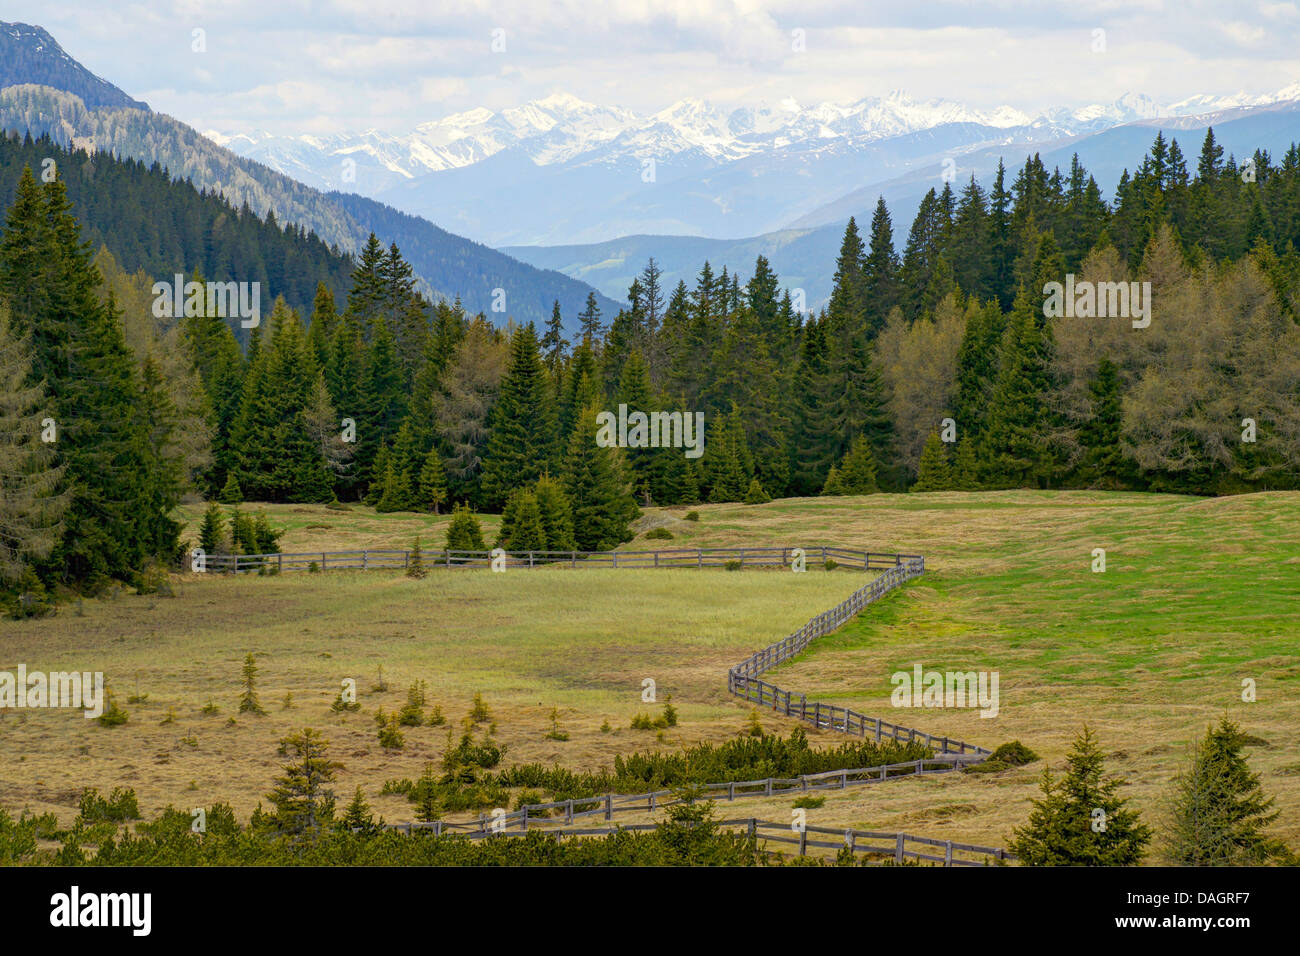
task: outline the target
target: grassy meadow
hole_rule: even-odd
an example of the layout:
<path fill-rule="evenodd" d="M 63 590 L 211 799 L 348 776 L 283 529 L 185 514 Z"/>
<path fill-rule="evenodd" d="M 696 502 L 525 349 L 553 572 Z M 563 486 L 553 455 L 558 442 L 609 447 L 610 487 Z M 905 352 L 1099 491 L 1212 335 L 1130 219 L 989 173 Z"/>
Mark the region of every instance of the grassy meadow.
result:
<path fill-rule="evenodd" d="M 413 818 L 404 798 L 378 795 L 384 779 L 416 776 L 442 753 L 477 691 L 484 695 L 509 762 L 557 762 L 577 770 L 608 766 L 616 753 L 732 736 L 743 728 L 751 709 L 725 694 L 725 668 L 837 602 L 866 580 L 860 572 L 535 569 L 432 571 L 421 581 L 382 571 L 263 577 L 177 576 L 172 597 L 120 593 L 35 622 L 0 622 L 0 670 L 102 670 L 130 720 L 111 729 L 69 711 L 0 711 L 0 806 L 74 817 L 81 787 L 134 786 L 147 817 L 168 804 L 185 808 L 227 801 L 246 816 L 279 771 L 278 738 L 304 725 L 323 730 L 342 765 L 336 788 L 343 800 L 360 784 L 374 808 L 392 822 Z M 1156 823 L 1164 794 L 1191 741 L 1225 713 L 1260 740 L 1249 754 L 1282 813 L 1275 831 L 1300 847 L 1300 494 L 1274 493 L 1218 499 L 1094 492 L 1003 492 L 896 495 L 701 506 L 699 523 L 680 520 L 686 508 L 650 512 L 646 524 L 669 527 L 673 542 L 635 540 L 625 548 L 832 544 L 925 554 L 929 571 L 771 675 L 778 684 L 900 723 L 989 746 L 1019 738 L 1056 769 L 1084 721 L 1095 729 L 1136 805 Z M 1043 761 L 1005 773 L 904 780 L 832 794 L 807 816 L 812 824 L 893 829 L 999 846 L 1024 821 Z M 447 518 L 287 504 L 265 507 L 287 551 L 408 547 L 418 533 L 427 551 L 441 547 Z M 1001 712 L 990 720 L 970 711 L 894 709 L 889 676 L 919 663 L 929 670 L 998 670 Z M 398 752 L 379 746 L 372 717 L 376 707 L 397 710 L 418 678 L 449 726 L 405 728 L 406 747 Z M 629 729 L 632 715 L 660 709 L 641 703 L 641 681 L 649 676 L 680 712 L 680 725 L 661 733 Z M 241 661 L 256 654 L 264 717 L 237 714 Z M 720 813 L 789 820 L 788 799 L 742 801 Z M 339 716 L 328 709 L 344 676 L 356 679 L 363 711 Z M 786 734 L 798 723 L 760 713 L 765 730 Z M 547 739 L 553 707 L 568 741 Z M 1091 572 L 1094 548 L 1106 549 L 1106 573 Z M 1257 702 L 1242 702 L 1242 679 L 1256 681 Z M 202 507 L 185 507 L 191 537 Z M 814 743 L 834 744 L 838 735 L 817 731 Z"/>

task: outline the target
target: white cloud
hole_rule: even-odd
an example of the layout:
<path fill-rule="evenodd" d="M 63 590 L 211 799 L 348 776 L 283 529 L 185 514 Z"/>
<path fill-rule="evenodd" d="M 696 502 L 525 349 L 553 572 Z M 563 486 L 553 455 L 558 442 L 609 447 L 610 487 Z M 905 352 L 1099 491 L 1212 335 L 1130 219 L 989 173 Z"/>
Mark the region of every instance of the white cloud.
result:
<path fill-rule="evenodd" d="M 1138 90 L 1167 103 L 1199 93 L 1267 92 L 1300 80 L 1295 44 L 1295 2 L 1236 3 L 1231 0 L 1050 0 L 933 0 L 925 4 L 865 4 L 858 0 L 333 0 L 268 3 L 263 0 L 167 0 L 105 8 L 89 0 L 13 0 L 5 17 L 43 24 L 80 61 L 115 84 L 198 127 L 238 132 L 262 127 L 285 133 L 378 127 L 400 132 L 447 113 L 482 106 L 497 110 L 562 90 L 593 102 L 652 112 L 689 95 L 726 106 L 750 103 L 849 101 L 902 88 L 921 98 L 946 97 L 986 109 L 1006 104 L 1031 112 L 1050 106 L 1076 107 Z M 198 60 L 190 50 L 190 31 L 197 25 L 207 30 L 208 53 Z M 1091 31 L 1098 26 L 1107 30 L 1107 53 L 1091 52 Z M 491 30 L 506 30 L 507 52 L 490 53 Z M 791 50 L 791 29 L 805 30 L 806 53 Z"/>

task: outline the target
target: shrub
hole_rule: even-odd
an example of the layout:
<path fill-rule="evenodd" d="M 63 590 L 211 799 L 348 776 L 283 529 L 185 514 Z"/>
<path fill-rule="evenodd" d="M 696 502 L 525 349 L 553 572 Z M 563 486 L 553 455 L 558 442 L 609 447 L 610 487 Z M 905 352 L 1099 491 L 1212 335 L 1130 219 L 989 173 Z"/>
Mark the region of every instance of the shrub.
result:
<path fill-rule="evenodd" d="M 398 723 L 403 726 L 415 727 L 424 724 L 425 688 L 425 682 L 417 679 L 408 690 L 407 702 L 398 713 Z"/>
<path fill-rule="evenodd" d="M 794 800 L 792 806 L 797 809 L 814 809 L 822 807 L 825 803 L 825 797 L 803 796 Z"/>
<path fill-rule="evenodd" d="M 378 739 L 382 747 L 386 749 L 402 749 L 404 745 L 404 736 L 400 729 L 399 716 L 395 714 L 386 718 L 379 728 L 378 733 Z"/>
<path fill-rule="evenodd" d="M 428 722 L 428 726 L 441 726 L 447 722 L 440 705 L 433 705 Z"/>
<path fill-rule="evenodd" d="M 648 540 L 671 540 L 675 537 L 667 528 L 659 527 L 647 531 L 644 537 Z"/>
<path fill-rule="evenodd" d="M 745 728 L 741 732 L 741 736 L 758 737 L 763 737 L 763 729 L 756 709 L 751 709 Z"/>
<path fill-rule="evenodd" d="M 79 820 L 87 823 L 110 822 L 119 822 L 139 819 L 140 815 L 136 795 L 133 789 L 115 788 L 107 799 L 103 798 L 95 788 L 84 788 L 80 800 Z"/>
<path fill-rule="evenodd" d="M 729 571 L 739 571 L 743 566 L 742 560 L 729 560 L 725 562 L 725 569 Z"/>
<path fill-rule="evenodd" d="M 756 477 L 751 479 L 747 490 L 744 497 L 744 503 L 749 505 L 767 503 L 771 501 L 770 497 L 765 491 Z"/>
<path fill-rule="evenodd" d="M 471 711 L 468 716 L 472 724 L 485 723 L 491 719 L 489 710 L 483 699 L 482 694 L 477 692 L 474 694 Z"/>
<path fill-rule="evenodd" d="M 558 726 L 558 709 L 553 707 L 550 715 L 551 721 L 551 730 L 545 735 L 545 739 L 560 741 L 567 741 L 570 739 L 569 734 L 560 730 Z"/>
<path fill-rule="evenodd" d="M 686 513 L 684 517 L 684 520 L 695 522 L 700 522 L 700 516 L 699 511 L 693 510 Z"/>
<path fill-rule="evenodd" d="M 1037 754 L 1025 746 L 1020 741 L 1016 740 L 1001 745 L 982 763 L 970 767 L 964 768 L 965 772 L 976 773 L 994 773 L 1013 768 L 1026 765 L 1040 759 Z"/>
<path fill-rule="evenodd" d="M 116 699 L 111 691 L 105 690 L 106 706 L 103 713 L 98 718 L 98 722 L 103 726 L 120 726 L 128 721 L 128 713 L 117 704 Z"/>
<path fill-rule="evenodd" d="M 331 705 L 331 710 L 336 713 L 353 712 L 360 710 L 360 703 L 356 701 L 349 702 L 345 702 L 341 688 Z"/>

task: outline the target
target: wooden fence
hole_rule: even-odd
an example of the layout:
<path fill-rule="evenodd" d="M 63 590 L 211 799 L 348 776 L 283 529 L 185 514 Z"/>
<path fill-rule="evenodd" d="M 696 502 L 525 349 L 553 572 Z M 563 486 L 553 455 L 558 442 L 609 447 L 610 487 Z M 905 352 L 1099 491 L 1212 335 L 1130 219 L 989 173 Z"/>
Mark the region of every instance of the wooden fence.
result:
<path fill-rule="evenodd" d="M 896 555 L 896 564 L 855 592 L 837 606 L 816 616 L 796 632 L 772 644 L 731 668 L 728 673 L 728 691 L 734 695 L 788 717 L 794 717 L 820 728 L 834 730 L 862 738 L 871 737 L 879 744 L 884 738 L 907 742 L 918 741 L 942 754 L 975 755 L 982 759 L 991 753 L 987 749 L 961 741 L 933 735 L 880 720 L 843 707 L 808 701 L 807 697 L 759 679 L 758 675 L 798 655 L 814 640 L 837 629 L 867 606 L 903 583 L 924 573 L 924 560 L 921 556 Z"/>
<path fill-rule="evenodd" d="M 1017 859 L 1013 854 L 1001 848 L 979 846 L 900 833 L 869 831 L 805 825 L 797 828 L 791 823 L 769 822 L 750 817 L 715 821 L 717 826 L 733 830 L 744 829 L 748 835 L 762 840 L 765 844 L 776 843 L 797 846 L 799 856 L 807 856 L 810 849 L 840 852 L 845 849 L 854 856 L 876 857 L 879 864 L 891 862 L 901 865 L 908 859 L 948 866 L 985 866 L 997 862 Z M 559 838 L 605 836 L 622 830 L 636 832 L 653 831 L 661 825 L 650 823 L 587 828 L 548 829 L 544 831 Z M 435 836 L 454 835 L 452 825 L 435 821 L 430 823 L 412 823 L 394 827 L 408 834 L 430 830 Z M 456 834 L 473 840 L 524 835 L 526 829 L 510 830 L 489 825 L 483 829 Z M 774 852 L 763 845 L 763 852 Z M 915 844 L 917 849 L 909 849 L 908 844 Z"/>
<path fill-rule="evenodd" d="M 502 552 L 506 568 L 531 568 L 547 566 L 604 566 L 627 569 L 646 568 L 790 567 L 795 547 L 748 548 L 683 548 L 646 551 L 524 551 Z M 218 573 L 278 573 L 310 570 L 314 564 L 318 570 L 403 570 L 410 566 L 411 552 L 406 550 L 363 549 L 359 550 L 238 555 L 214 554 L 204 556 L 206 571 Z M 802 548 L 810 567 L 834 562 L 834 567 L 855 570 L 895 568 L 907 560 L 918 560 L 920 556 L 859 551 L 835 547 Z M 492 566 L 493 551 L 445 550 L 422 552 L 422 561 L 427 568 L 484 568 Z"/>
<path fill-rule="evenodd" d="M 941 756 L 867 768 L 835 770 L 789 778 L 771 778 L 703 784 L 694 799 L 735 800 L 844 789 L 908 777 L 952 772 L 980 762 L 983 757 Z M 683 802 L 674 789 L 662 789 L 640 794 L 607 794 L 523 806 L 513 812 L 479 816 L 477 820 L 437 823 L 438 832 L 484 833 L 494 828 L 502 832 L 570 823 L 584 817 L 600 817 L 607 821 L 622 813 L 652 813 Z M 431 824 L 394 824 L 389 827 L 409 831 L 411 826 L 435 826 Z"/>

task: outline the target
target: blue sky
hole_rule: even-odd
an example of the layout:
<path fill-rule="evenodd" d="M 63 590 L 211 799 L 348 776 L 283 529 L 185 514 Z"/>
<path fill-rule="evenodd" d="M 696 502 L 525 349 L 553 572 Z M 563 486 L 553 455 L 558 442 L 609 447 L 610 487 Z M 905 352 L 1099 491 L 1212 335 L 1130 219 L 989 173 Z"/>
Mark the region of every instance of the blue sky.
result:
<path fill-rule="evenodd" d="M 689 95 L 732 106 L 794 98 L 802 104 L 853 100 L 902 88 L 918 98 L 942 97 L 985 108 L 1006 104 L 1031 112 L 1051 106 L 1079 106 L 1139 91 L 1166 103 L 1197 94 L 1269 93 L 1300 80 L 1300 8 L 1294 2 L 1109 2 L 1105 0 L 884 3 L 765 0 L 350 0 L 99 2 L 92 0 L 4 0 L 0 19 L 44 25 L 70 54 L 132 95 L 201 129 L 323 133 L 376 128 L 399 132 L 449 113 L 478 106 L 499 109 L 561 91 L 600 103 L 651 112 Z M 205 52 L 194 52 L 194 30 L 204 30 Z M 1095 30 L 1105 30 L 1105 52 L 1095 50 Z M 492 52 L 493 33 L 504 38 L 504 51 Z M 796 50 L 796 30 L 803 31 L 804 50 Z"/>

